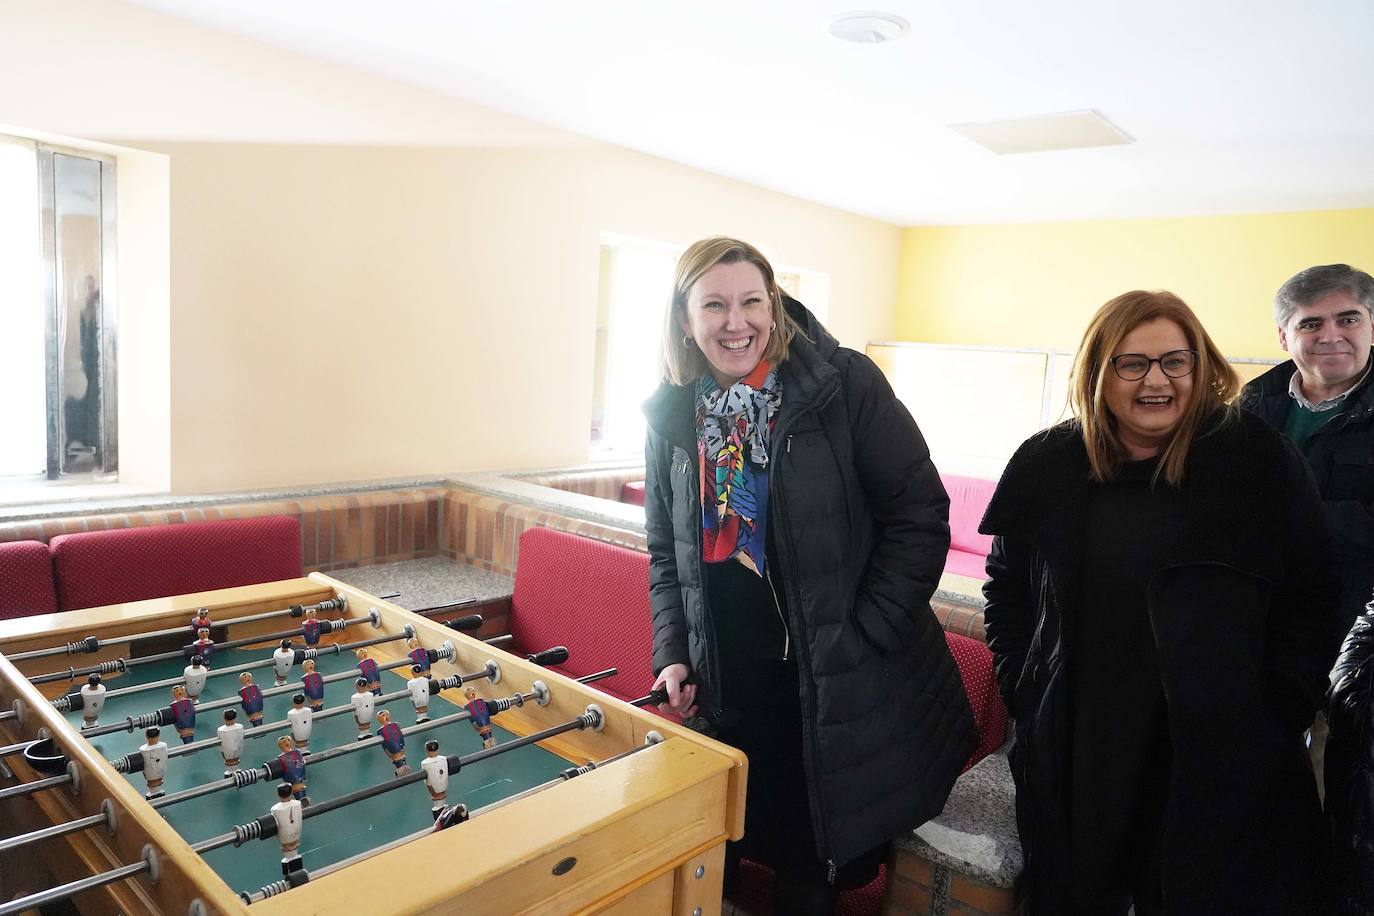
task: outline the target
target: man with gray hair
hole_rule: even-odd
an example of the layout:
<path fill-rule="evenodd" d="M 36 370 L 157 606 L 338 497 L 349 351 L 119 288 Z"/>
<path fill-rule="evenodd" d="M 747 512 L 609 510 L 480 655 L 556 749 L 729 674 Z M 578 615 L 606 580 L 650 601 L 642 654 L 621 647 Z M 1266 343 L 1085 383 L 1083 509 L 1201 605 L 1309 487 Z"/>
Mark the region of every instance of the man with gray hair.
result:
<path fill-rule="evenodd" d="M 1370 381 L 1374 304 L 1374 277 L 1343 263 L 1310 267 L 1293 276 L 1279 289 L 1273 304 L 1281 347 L 1293 357 L 1246 385 L 1240 404 L 1283 432 L 1303 451 L 1311 468 L 1333 530 L 1334 557 L 1342 579 L 1341 613 L 1344 629 L 1348 629 L 1374 593 L 1374 386 Z"/>

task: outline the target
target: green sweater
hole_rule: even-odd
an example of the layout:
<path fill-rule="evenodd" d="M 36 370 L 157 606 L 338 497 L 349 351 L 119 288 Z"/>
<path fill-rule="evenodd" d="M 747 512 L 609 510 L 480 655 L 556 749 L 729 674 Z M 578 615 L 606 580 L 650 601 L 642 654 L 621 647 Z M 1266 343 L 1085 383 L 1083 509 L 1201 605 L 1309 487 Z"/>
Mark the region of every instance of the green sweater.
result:
<path fill-rule="evenodd" d="M 1301 449 L 1304 449 L 1309 438 L 1328 423 L 1348 410 L 1351 399 L 1347 398 L 1332 408 L 1324 411 L 1312 411 L 1302 406 L 1295 400 L 1291 401 L 1285 417 L 1282 432 L 1287 436 Z"/>

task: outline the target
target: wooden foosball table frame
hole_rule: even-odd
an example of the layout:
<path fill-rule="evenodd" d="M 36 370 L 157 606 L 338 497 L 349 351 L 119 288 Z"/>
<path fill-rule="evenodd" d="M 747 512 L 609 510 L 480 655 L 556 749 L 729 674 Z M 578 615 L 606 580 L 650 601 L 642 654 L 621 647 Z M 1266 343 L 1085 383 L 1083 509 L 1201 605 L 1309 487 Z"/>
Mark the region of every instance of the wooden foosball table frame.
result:
<path fill-rule="evenodd" d="M 59 881 L 72 881 L 140 861 L 150 846 L 158 861 L 156 884 L 146 873 L 80 894 L 71 901 L 82 913 L 239 914 L 258 916 L 317 914 L 466 914 L 565 913 L 706 915 L 720 911 L 724 842 L 742 837 L 747 766 L 743 753 L 319 573 L 299 579 L 0 622 L 0 711 L 20 707 L 23 715 L 0 722 L 0 743 L 10 745 L 48 735 L 80 772 L 80 791 L 58 786 L 4 802 L 0 815 L 25 832 L 99 813 L 107 798 L 116 810 L 118 828 L 113 836 L 102 826 L 39 843 L 26 854 L 41 856 Z M 409 624 L 427 647 L 453 642 L 456 655 L 434 664 L 434 677 L 479 670 L 492 658 L 500 665 L 502 693 L 529 692 L 537 679 L 550 687 L 551 703 L 510 709 L 500 715 L 500 726 L 522 737 L 579 716 L 594 702 L 605 714 L 602 731 L 568 731 L 540 744 L 577 765 L 643 746 L 652 731 L 665 739 L 631 756 L 497 808 L 473 820 L 377 855 L 248 906 L 49 701 L 75 686 L 67 681 L 35 686 L 26 679 L 45 672 L 111 660 L 129 653 L 119 637 L 186 624 L 197 607 L 208 607 L 217 625 L 262 612 L 339 597 L 348 598 L 344 616 L 361 622 L 347 634 L 325 635 L 322 646 L 363 635 L 401 634 Z M 10 661 L 7 656 L 81 640 L 90 635 L 102 640 L 99 653 Z M 18 753 L 0 759 L 14 774 L 7 784 L 42 779 Z M 260 620 L 232 626 L 234 639 L 279 631 L 282 620 Z M 401 641 L 375 647 L 379 663 L 405 657 Z M 364 622 L 375 608 L 380 627 Z"/>

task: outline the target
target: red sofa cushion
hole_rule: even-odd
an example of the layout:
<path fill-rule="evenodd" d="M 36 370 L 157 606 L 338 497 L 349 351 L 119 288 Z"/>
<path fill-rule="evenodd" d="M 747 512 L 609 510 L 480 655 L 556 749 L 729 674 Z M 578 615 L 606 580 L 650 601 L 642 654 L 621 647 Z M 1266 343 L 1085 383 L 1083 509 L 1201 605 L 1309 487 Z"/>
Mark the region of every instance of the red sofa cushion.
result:
<path fill-rule="evenodd" d="M 996 487 L 996 482 L 987 480 L 941 473 L 941 478 L 950 499 L 951 548 L 986 557 L 990 551 L 993 537 L 978 533 L 978 528 Z"/>
<path fill-rule="evenodd" d="M 590 685 L 621 699 L 635 699 L 648 693 L 652 686 L 652 630 L 648 596 L 648 554 L 547 528 L 532 528 L 521 534 L 511 613 L 511 631 L 518 654 L 526 654 L 557 645 L 567 645 L 571 657 L 559 670 L 575 678 L 614 666 L 619 674 Z"/>
<path fill-rule="evenodd" d="M 964 767 L 965 771 L 1001 746 L 1005 739 L 1007 714 L 996 685 L 992 654 L 985 644 L 965 636 L 946 632 L 946 640 L 955 659 L 972 709 L 979 738 L 978 746 Z"/>
<path fill-rule="evenodd" d="M 47 545 L 38 541 L 16 541 L 0 543 L 0 620 L 55 612 L 58 608 L 51 559 Z"/>
<path fill-rule="evenodd" d="M 264 517 L 86 532 L 57 536 L 50 544 L 59 608 L 69 610 L 298 577 L 302 574 L 300 523 L 291 516 Z"/>
<path fill-rule="evenodd" d="M 624 503 L 643 506 L 645 501 L 645 481 L 632 481 L 624 484 L 621 491 L 620 501 Z"/>

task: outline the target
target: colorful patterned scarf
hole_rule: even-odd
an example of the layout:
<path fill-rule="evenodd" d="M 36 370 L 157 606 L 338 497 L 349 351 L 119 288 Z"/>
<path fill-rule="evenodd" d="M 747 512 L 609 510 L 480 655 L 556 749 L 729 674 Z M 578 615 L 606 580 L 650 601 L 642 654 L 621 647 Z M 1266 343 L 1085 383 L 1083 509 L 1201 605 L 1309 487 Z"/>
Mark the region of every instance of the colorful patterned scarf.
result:
<path fill-rule="evenodd" d="M 696 413 L 703 529 L 703 561 L 715 564 L 736 558 L 746 567 L 763 577 L 766 557 L 765 531 L 768 505 L 769 436 L 781 401 L 781 392 L 777 372 L 767 361 L 761 361 L 752 372 L 724 390 L 708 374 L 699 381 Z"/>

